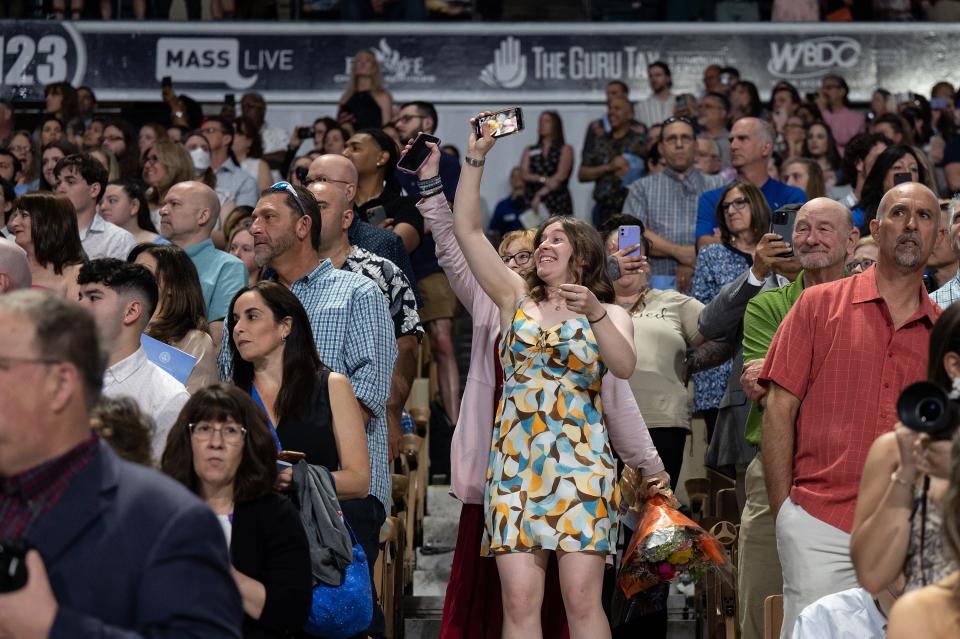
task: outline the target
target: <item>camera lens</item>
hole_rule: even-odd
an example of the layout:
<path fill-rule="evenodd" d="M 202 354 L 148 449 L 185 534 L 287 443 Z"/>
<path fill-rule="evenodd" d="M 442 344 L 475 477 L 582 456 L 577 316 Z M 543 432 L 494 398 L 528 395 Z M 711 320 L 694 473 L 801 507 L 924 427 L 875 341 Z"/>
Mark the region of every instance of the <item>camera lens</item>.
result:
<path fill-rule="evenodd" d="M 943 408 L 941 404 L 934 399 L 928 399 L 921 402 L 917 409 L 917 413 L 921 421 L 925 423 L 930 423 L 938 421 L 943 413 Z"/>

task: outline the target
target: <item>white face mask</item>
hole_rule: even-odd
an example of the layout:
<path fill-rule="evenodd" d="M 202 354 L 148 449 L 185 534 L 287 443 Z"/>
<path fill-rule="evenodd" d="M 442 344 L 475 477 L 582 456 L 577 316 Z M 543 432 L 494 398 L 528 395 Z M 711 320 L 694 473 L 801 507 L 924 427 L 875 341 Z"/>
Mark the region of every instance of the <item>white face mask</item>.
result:
<path fill-rule="evenodd" d="M 197 147 L 189 152 L 193 165 L 198 173 L 204 171 L 210 167 L 211 160 L 209 152 L 199 147 Z"/>

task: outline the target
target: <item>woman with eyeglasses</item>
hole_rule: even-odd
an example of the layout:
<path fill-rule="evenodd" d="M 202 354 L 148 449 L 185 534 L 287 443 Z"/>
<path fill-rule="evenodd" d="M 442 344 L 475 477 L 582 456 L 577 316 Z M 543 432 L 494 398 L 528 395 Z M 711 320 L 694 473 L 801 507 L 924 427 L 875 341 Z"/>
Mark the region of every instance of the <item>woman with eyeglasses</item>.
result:
<path fill-rule="evenodd" d="M 365 498 L 368 493 L 370 472 L 364 423 L 359 403 L 347 378 L 326 368 L 317 354 L 309 319 L 296 296 L 286 288 L 274 282 L 262 281 L 239 292 L 232 300 L 227 317 L 227 345 L 232 356 L 232 382 L 251 395 L 263 409 L 282 449 L 304 453 L 308 463 L 325 467 L 331 472 L 341 501 Z M 292 471 L 288 469 L 278 476 L 277 490 L 287 490 L 291 487 Z"/>
<path fill-rule="evenodd" d="M 80 241 L 74 207 L 66 197 L 52 193 L 36 192 L 23 195 L 16 200 L 14 209 L 7 217 L 7 228 L 17 245 L 26 251 L 34 288 L 44 288 L 67 299 L 75 300 L 79 299 L 79 287 L 76 280 L 81 266 L 88 260 Z"/>
<path fill-rule="evenodd" d="M 37 190 L 39 185 L 39 177 L 38 162 L 35 162 L 35 156 L 33 140 L 29 131 L 23 130 L 18 130 L 8 139 L 7 147 L 19 161 L 21 165 L 21 170 L 15 186 L 15 191 L 18 195 Z"/>
<path fill-rule="evenodd" d="M 847 271 L 851 274 L 855 274 L 863 272 L 872 266 L 877 262 L 879 254 L 879 248 L 873 237 L 869 236 L 860 239 L 857 244 L 851 259 L 846 265 Z"/>
<path fill-rule="evenodd" d="M 453 231 L 453 215 L 439 183 L 440 150 L 432 144 L 431 154 L 418 173 L 422 198 L 417 205 L 424 218 L 430 222 L 437 249 L 437 258 L 458 298 L 473 318 L 472 358 L 451 447 L 451 486 L 455 496 L 463 502 L 451 578 L 446 593 L 441 635 L 470 631 L 468 636 L 479 637 L 499 633 L 503 623 L 499 576 L 496 563 L 483 560 L 477 551 L 483 538 L 485 512 L 483 502 L 496 407 L 502 391 L 503 372 L 497 355 L 501 338 L 500 311 L 495 303 L 484 291 L 470 269 Z M 618 453 L 630 467 L 642 467 L 645 477 L 669 482 L 626 382 L 606 375 L 601 390 L 605 416 Z M 497 251 L 502 262 L 519 276 L 528 276 L 535 268 L 533 240 L 537 232 L 531 229 L 506 232 Z M 541 617 L 544 637 L 561 636 L 566 623 L 555 562 L 549 566 Z M 521 192 L 523 186 L 517 169 Z"/>
<path fill-rule="evenodd" d="M 751 182 L 737 179 L 724 190 L 717 208 L 717 220 L 722 242 L 705 246 L 698 252 L 691 289 L 693 296 L 706 306 L 717 294 L 722 287 L 735 279 L 753 265 L 753 253 L 762 235 L 768 231 L 770 224 L 770 212 L 765 197 Z M 711 436 L 717 418 L 719 405 L 725 391 L 732 364 L 729 359 L 720 365 L 694 374 L 694 412 L 702 412 Z"/>
<path fill-rule="evenodd" d="M 573 166 L 573 148 L 565 143 L 562 122 L 558 113 L 554 111 L 545 111 L 540 116 L 538 126 L 538 143 L 524 149 L 521 161 L 521 173 L 526 186 L 525 197 L 527 204 L 537 211 L 542 201 L 549 215 L 573 215 L 572 202 L 568 188 L 568 182 Z"/>
<path fill-rule="evenodd" d="M 357 213 L 364 219 L 370 219 L 375 210 L 382 210 L 387 221 L 385 228 L 399 235 L 408 253 L 412 253 L 421 243 L 424 231 L 422 217 L 418 212 L 413 198 L 403 195 L 396 173 L 399 152 L 392 139 L 380 129 L 365 129 L 351 136 L 343 153 L 356 167 L 358 175 L 357 192 L 355 202 Z"/>
<path fill-rule="evenodd" d="M 231 384 L 217 384 L 200 389 L 187 401 L 168 436 L 161 463 L 161 470 L 181 483 L 207 503 L 221 523 L 230 555 L 232 576 L 241 595 L 244 615 L 242 635 L 246 638 L 279 638 L 294 635 L 302 629 L 309 613 L 312 595 L 311 559 L 307 539 L 297 511 L 288 499 L 272 490 L 277 476 L 277 450 L 275 442 L 259 408 L 246 393 Z"/>
<path fill-rule="evenodd" d="M 193 165 L 189 154 L 183 146 L 168 140 L 155 142 L 145 153 L 143 160 L 143 180 L 149 187 L 146 194 L 151 211 L 151 218 L 156 226 L 159 216 L 159 210 L 162 206 L 164 198 L 167 192 L 174 184 L 195 179 Z"/>
<path fill-rule="evenodd" d="M 158 288 L 158 302 L 152 318 L 143 333 L 187 353 L 197 360 L 185 385 L 190 393 L 219 380 L 216 364 L 217 352 L 206 317 L 206 310 L 198 273 L 192 261 L 183 249 L 168 243 L 162 245 L 143 243 L 135 246 L 126 260 L 145 266 L 154 275 Z"/>

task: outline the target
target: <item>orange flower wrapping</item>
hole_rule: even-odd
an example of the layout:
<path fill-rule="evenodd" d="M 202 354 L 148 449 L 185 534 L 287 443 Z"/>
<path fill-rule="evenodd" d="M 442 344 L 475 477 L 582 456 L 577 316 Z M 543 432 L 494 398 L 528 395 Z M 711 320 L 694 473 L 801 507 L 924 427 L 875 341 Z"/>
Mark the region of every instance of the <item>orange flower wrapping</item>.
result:
<path fill-rule="evenodd" d="M 718 541 L 690 519 L 677 510 L 677 501 L 669 494 L 658 493 L 644 503 L 641 519 L 622 561 L 619 582 L 620 587 L 628 599 L 640 592 L 660 583 L 672 581 L 685 571 L 693 572 L 713 566 L 722 567 L 728 562 Z M 679 559 L 683 564 L 670 564 L 667 559 L 672 556 Z M 659 542 L 656 538 L 672 538 L 670 542 Z M 686 548 L 678 553 L 680 543 Z M 652 556 L 663 557 L 653 561 Z"/>

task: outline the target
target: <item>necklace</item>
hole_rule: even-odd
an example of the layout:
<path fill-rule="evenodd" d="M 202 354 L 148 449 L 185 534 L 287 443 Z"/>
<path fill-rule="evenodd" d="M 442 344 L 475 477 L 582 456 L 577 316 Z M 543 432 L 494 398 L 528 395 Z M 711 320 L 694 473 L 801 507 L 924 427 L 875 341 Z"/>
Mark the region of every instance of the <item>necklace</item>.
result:
<path fill-rule="evenodd" d="M 554 311 L 561 311 L 561 301 L 550 301 L 549 296 L 550 292 L 559 293 L 560 289 L 559 287 L 551 287 L 547 286 L 548 296 L 548 301 L 554 304 Z"/>

